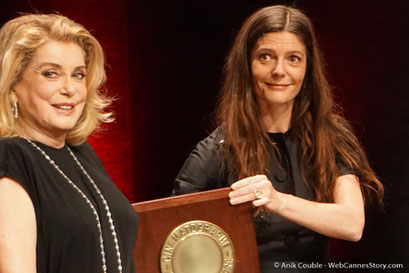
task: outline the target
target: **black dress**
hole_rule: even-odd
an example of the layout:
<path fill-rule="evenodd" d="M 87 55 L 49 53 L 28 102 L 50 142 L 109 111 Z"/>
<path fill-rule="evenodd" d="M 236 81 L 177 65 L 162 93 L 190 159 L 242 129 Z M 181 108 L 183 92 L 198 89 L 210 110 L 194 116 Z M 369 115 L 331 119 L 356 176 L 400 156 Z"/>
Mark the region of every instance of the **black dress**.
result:
<path fill-rule="evenodd" d="M 277 272 L 317 272 L 317 266 L 322 265 L 320 272 L 333 272 L 328 266 L 329 259 L 328 250 L 329 238 L 301 226 L 272 213 L 263 213 L 254 218 L 260 263 L 262 273 Z M 229 186 L 238 179 L 225 162 L 225 154 L 223 150 L 223 132 L 219 128 L 204 140 L 199 142 L 186 161 L 175 180 L 173 195 L 177 195 Z M 280 156 L 273 155 L 273 149 L 269 155 L 268 170 L 266 175 L 278 191 L 310 200 L 314 199 L 312 191 L 306 186 L 301 177 L 298 161 L 299 144 L 291 130 L 285 133 L 269 133 L 271 140 L 276 143 Z M 354 173 L 341 159 L 336 159 L 340 175 Z M 308 165 L 304 171 L 308 174 Z"/>
<path fill-rule="evenodd" d="M 90 207 L 83 198 L 50 163 L 45 157 L 26 140 L 21 138 L 0 138 L 0 177 L 8 177 L 20 182 L 29 194 L 35 209 L 37 229 L 37 242 L 36 253 L 38 273 L 71 273 L 84 272 L 95 273 L 102 272 L 102 262 L 98 228 L 96 219 Z M 121 255 L 123 273 L 135 273 L 135 268 L 133 262 L 133 250 L 136 238 L 138 218 L 127 199 L 118 189 L 108 175 L 102 163 L 88 143 L 84 143 L 78 146 L 69 146 L 75 155 L 100 189 L 110 208 L 116 231 Z M 66 146 L 61 149 L 57 149 L 35 142 L 81 190 L 93 204 L 99 215 L 102 228 L 106 258 L 107 272 L 112 273 L 118 272 L 118 265 L 114 242 L 107 215 L 102 202 L 98 194 L 70 155 Z"/>

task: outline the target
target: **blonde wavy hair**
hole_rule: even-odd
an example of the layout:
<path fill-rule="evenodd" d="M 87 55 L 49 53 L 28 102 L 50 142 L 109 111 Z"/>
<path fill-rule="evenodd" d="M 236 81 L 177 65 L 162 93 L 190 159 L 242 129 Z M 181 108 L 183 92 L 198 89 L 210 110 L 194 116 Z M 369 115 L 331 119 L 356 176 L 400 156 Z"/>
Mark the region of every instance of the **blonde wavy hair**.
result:
<path fill-rule="evenodd" d="M 67 135 L 66 142 L 73 145 L 78 145 L 85 141 L 90 134 L 99 128 L 100 124 L 113 121 L 113 113 L 105 111 L 112 101 L 101 89 L 106 79 L 104 64 L 104 56 L 102 48 L 98 41 L 81 25 L 71 20 L 64 16 L 56 14 L 27 14 L 8 21 L 0 30 L 0 136 L 5 136 L 9 137 L 18 136 L 16 129 L 16 121 L 13 115 L 10 98 L 10 94 L 16 83 L 20 80 L 22 73 L 32 58 L 37 49 L 50 40 L 54 40 L 66 42 L 75 42 L 83 49 L 85 56 L 85 60 L 87 72 L 86 78 L 87 94 L 87 100 L 82 114 L 76 125 Z"/>

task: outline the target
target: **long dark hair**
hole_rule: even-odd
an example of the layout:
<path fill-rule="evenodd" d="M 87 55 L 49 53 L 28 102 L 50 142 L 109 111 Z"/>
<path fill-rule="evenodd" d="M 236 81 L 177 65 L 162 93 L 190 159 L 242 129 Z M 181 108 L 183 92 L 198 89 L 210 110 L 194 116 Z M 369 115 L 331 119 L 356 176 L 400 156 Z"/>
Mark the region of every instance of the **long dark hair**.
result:
<path fill-rule="evenodd" d="M 355 172 L 359 180 L 366 201 L 382 203 L 383 187 L 370 166 L 363 150 L 350 125 L 342 116 L 338 106 L 334 102 L 331 88 L 326 78 L 321 55 L 316 39 L 312 24 L 308 17 L 299 10 L 284 6 L 278 5 L 264 8 L 251 15 L 244 23 L 236 38 L 225 65 L 224 69 L 225 77 L 218 108 L 218 122 L 223 128 L 226 149 L 239 178 L 241 178 L 266 172 L 268 157 L 268 149 L 274 148 L 262 126 L 258 103 L 255 96 L 252 84 L 252 75 L 250 63 L 250 53 L 257 40 L 265 33 L 286 31 L 297 35 L 306 47 L 307 57 L 307 67 L 303 87 L 295 99 L 291 123 L 291 127 L 300 143 L 300 150 L 299 158 L 304 180 L 313 190 L 317 201 L 326 202 L 333 202 L 334 183 L 339 174 L 336 164 L 336 155 L 340 156 Z M 305 174 L 307 162 L 311 170 L 309 174 Z"/>

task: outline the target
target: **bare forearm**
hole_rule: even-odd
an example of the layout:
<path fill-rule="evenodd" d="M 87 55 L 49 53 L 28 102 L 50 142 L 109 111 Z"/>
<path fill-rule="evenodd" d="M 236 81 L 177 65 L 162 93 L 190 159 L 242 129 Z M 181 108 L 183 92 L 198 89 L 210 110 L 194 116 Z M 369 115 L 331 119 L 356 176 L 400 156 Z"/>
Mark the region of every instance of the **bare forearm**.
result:
<path fill-rule="evenodd" d="M 235 183 L 231 186 L 233 191 L 229 195 L 231 204 L 233 205 L 251 201 L 254 206 L 258 207 L 262 207 L 269 212 L 275 213 L 291 221 L 322 234 L 332 237 L 337 238 L 354 241 L 359 240 L 362 234 L 365 219 L 364 214 L 364 203 L 358 180 L 354 175 L 344 175 L 337 178 L 333 195 L 334 203 L 319 203 L 276 191 L 266 176 L 262 175 L 255 176 L 243 179 Z"/>
<path fill-rule="evenodd" d="M 342 204 L 330 203 L 320 203 L 304 199 L 291 195 L 281 193 L 281 197 L 282 207 L 273 212 L 291 221 L 317 232 L 330 237 L 353 241 L 358 241 L 361 237 L 364 224 L 364 216 L 360 209 Z M 269 205 L 266 205 L 266 209 L 268 209 Z"/>
<path fill-rule="evenodd" d="M 30 198 L 22 186 L 16 181 L 6 178 L 0 178 L 0 273 L 36 273 L 36 222 L 34 208 Z"/>

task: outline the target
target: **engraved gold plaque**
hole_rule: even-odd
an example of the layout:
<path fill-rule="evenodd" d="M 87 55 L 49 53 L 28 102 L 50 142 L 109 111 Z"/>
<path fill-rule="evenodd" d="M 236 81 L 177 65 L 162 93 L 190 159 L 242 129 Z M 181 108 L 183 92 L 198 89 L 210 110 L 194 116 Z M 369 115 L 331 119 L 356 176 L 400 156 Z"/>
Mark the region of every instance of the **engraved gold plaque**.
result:
<path fill-rule="evenodd" d="M 174 229 L 168 236 L 161 251 L 160 264 L 162 273 L 233 273 L 235 260 L 233 244 L 226 232 L 216 225 L 206 221 L 196 220 L 183 223 Z"/>

